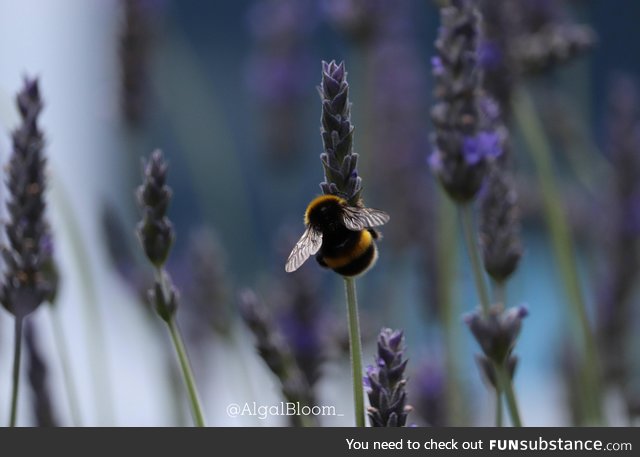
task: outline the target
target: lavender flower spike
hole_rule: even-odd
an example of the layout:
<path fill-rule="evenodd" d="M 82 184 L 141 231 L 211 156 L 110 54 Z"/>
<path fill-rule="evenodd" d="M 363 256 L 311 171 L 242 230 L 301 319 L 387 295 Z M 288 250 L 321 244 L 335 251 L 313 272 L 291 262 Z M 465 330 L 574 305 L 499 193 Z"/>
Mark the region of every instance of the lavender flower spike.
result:
<path fill-rule="evenodd" d="M 432 60 L 433 72 L 436 82 L 435 96 L 438 100 L 437 104 L 432 108 L 431 117 L 435 128 L 434 141 L 435 150 L 430 159 L 431 166 L 447 193 L 455 200 L 460 203 L 468 202 L 474 198 L 482 183 L 487 162 L 499 154 L 499 140 L 493 131 L 481 131 L 481 114 L 478 106 L 481 95 L 482 74 L 478 65 L 479 14 L 471 1 L 463 0 L 453 0 L 450 6 L 441 9 L 441 25 L 438 38 L 435 43 L 437 54 Z"/>
<path fill-rule="evenodd" d="M 516 269 L 522 255 L 522 249 L 520 237 L 520 228 L 519 211 L 517 205 L 517 195 L 511 179 L 506 171 L 494 166 L 489 173 L 486 192 L 482 197 L 481 206 L 481 222 L 480 226 L 482 251 L 485 270 L 496 282 L 505 282 Z"/>
<path fill-rule="evenodd" d="M 356 206 L 360 204 L 360 196 L 362 189 L 361 179 L 358 175 L 357 168 L 358 154 L 353 152 L 353 132 L 354 128 L 350 120 L 350 103 L 348 97 L 349 86 L 346 79 L 347 74 L 343 62 L 337 65 L 334 60 L 329 63 L 322 61 L 322 80 L 318 90 L 322 101 L 321 132 L 324 148 L 321 158 L 325 174 L 325 180 L 321 184 L 321 188 L 324 194 L 338 195 L 348 201 L 351 206 Z"/>
<path fill-rule="evenodd" d="M 510 376 L 512 377 L 516 367 L 517 359 L 512 353 L 521 329 L 522 321 L 528 314 L 527 308 L 523 306 L 515 307 L 505 311 L 500 304 L 491 308 L 489 314 L 485 316 L 479 311 L 465 316 L 465 321 L 485 355 L 478 357 L 480 366 L 491 383 L 495 386 L 495 375 L 493 363 L 499 366 L 506 366 Z"/>
<path fill-rule="evenodd" d="M 368 413 L 372 427 L 402 427 L 406 425 L 408 413 L 414 409 L 406 403 L 406 380 L 404 374 L 408 360 L 404 358 L 404 336 L 402 331 L 383 328 L 378 336 L 378 352 L 375 365 L 367 367 L 367 375 L 363 378 L 370 405 Z"/>
<path fill-rule="evenodd" d="M 53 293 L 55 286 L 49 274 L 42 274 L 46 267 L 51 265 L 51 256 L 49 226 L 45 218 L 45 207 L 44 192 L 46 188 L 45 169 L 46 160 L 43 155 L 44 138 L 36 122 L 43 107 L 37 79 L 25 78 L 24 87 L 17 97 L 17 104 L 22 121 L 20 127 L 13 132 L 13 152 L 7 168 L 8 180 L 7 185 L 10 196 L 8 205 L 9 221 L 6 227 L 8 245 L 1 248 L 6 267 L 0 297 L 3 306 L 17 318 L 21 319 L 32 312 Z"/>
<path fill-rule="evenodd" d="M 172 193 L 166 182 L 168 166 L 160 150 L 155 150 L 145 165 L 143 161 L 143 183 L 138 189 L 137 193 L 138 201 L 143 213 L 142 221 L 138 225 L 137 231 L 139 240 L 148 259 L 155 268 L 155 284 L 148 292 L 150 302 L 155 308 L 158 314 L 166 323 L 180 364 L 189 398 L 195 425 L 199 427 L 205 427 L 205 421 L 193 374 L 186 350 L 181 332 L 176 322 L 175 316 L 179 299 L 179 294 L 173 283 L 169 274 L 165 271 L 164 267 L 174 240 L 174 231 L 171 223 L 167 216 L 167 212 Z"/>
<path fill-rule="evenodd" d="M 489 165 L 483 190 L 480 194 L 481 213 L 480 222 L 480 242 L 482 249 L 484 267 L 488 274 L 498 283 L 504 283 L 515 271 L 522 255 L 522 248 L 520 236 L 520 217 L 518 203 L 518 197 L 509 168 L 511 151 L 509 132 L 503 121 L 503 115 L 498 103 L 491 99 L 485 97 L 480 105 L 484 121 L 489 129 L 496 132 L 499 141 L 500 157 Z"/>
<path fill-rule="evenodd" d="M 143 217 L 137 228 L 138 237 L 148 259 L 157 269 L 156 281 L 153 288 L 148 291 L 149 299 L 162 319 L 168 323 L 176 312 L 178 300 L 178 293 L 173 284 L 170 277 L 163 269 L 175 237 L 172 224 L 166 215 L 172 192 L 166 184 L 166 179 L 168 166 L 160 150 L 155 150 L 147 163 L 143 165 L 144 183 L 138 188 L 137 195 L 139 204 L 143 212 Z"/>
<path fill-rule="evenodd" d="M 147 257 L 155 267 L 162 267 L 166 261 L 174 239 L 174 232 L 172 224 L 166 215 L 172 194 L 171 190 L 166 184 L 166 178 L 168 166 L 160 150 L 155 150 L 147 163 L 143 165 L 144 183 L 138 188 L 137 195 L 139 204 L 143 212 L 143 218 L 138 227 L 137 232 Z"/>
<path fill-rule="evenodd" d="M 295 360 L 291 350 L 284 337 L 279 331 L 266 307 L 260 301 L 254 292 L 250 290 L 244 290 L 240 293 L 238 305 L 243 319 L 256 338 L 256 348 L 260 356 L 269 368 L 277 377 L 280 381 L 283 395 L 287 401 L 309 406 L 314 404 L 312 391 L 306 379 Z M 293 426 L 316 425 L 310 423 L 311 417 L 292 415 L 291 419 Z"/>

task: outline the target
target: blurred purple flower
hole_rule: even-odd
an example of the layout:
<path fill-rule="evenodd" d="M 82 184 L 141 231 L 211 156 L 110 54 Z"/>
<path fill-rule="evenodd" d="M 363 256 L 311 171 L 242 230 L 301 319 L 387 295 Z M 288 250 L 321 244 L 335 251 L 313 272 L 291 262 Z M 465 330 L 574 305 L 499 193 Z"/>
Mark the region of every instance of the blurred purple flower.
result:
<path fill-rule="evenodd" d="M 254 2 L 247 15 L 247 24 L 254 41 L 253 49 L 248 59 L 245 78 L 249 91 L 253 94 L 263 116 L 266 148 L 269 158 L 279 163 L 288 161 L 300 150 L 299 143 L 300 139 L 296 135 L 299 130 L 296 123 L 301 111 L 304 107 L 304 100 L 310 95 L 312 59 L 307 46 L 309 38 L 315 27 L 318 15 L 314 13 L 315 4 L 309 0 L 259 0 Z"/>
<path fill-rule="evenodd" d="M 479 46 L 479 63 L 485 71 L 484 86 L 492 97 L 499 101 L 505 117 L 510 117 L 511 99 L 514 87 L 523 77 L 550 69 L 579 55 L 592 48 L 596 39 L 592 28 L 585 25 L 572 23 L 567 16 L 566 0 L 519 0 L 479 0 L 478 5 L 483 17 L 483 36 Z"/>
<path fill-rule="evenodd" d="M 498 364 L 503 364 L 510 356 L 520 332 L 522 324 L 522 320 L 528 315 L 528 311 L 526 307 L 522 306 L 511 308 L 505 311 L 502 306 L 495 306 L 491 308 L 490 314 L 486 316 L 479 310 L 465 316 L 465 321 L 487 358 Z"/>
<path fill-rule="evenodd" d="M 435 45 L 436 49 L 436 58 L 432 60 L 436 86 L 435 95 L 437 100 L 431 111 L 431 118 L 434 125 L 433 143 L 434 151 L 430 163 L 443 188 L 452 199 L 462 204 L 474 199 L 482 184 L 487 164 L 499 154 L 498 141 L 490 131 L 483 131 L 481 105 L 482 97 L 481 92 L 482 72 L 477 62 L 480 31 L 480 17 L 474 3 L 460 0 L 452 2 L 449 6 L 441 8 L 441 25 Z"/>
<path fill-rule="evenodd" d="M 447 425 L 446 397 L 447 383 L 447 377 L 444 369 L 438 360 L 431 361 L 431 360 L 422 364 L 419 370 L 411 376 L 411 392 L 412 404 L 419 415 L 423 417 L 427 425 L 436 427 Z"/>
<path fill-rule="evenodd" d="M 609 93 L 609 111 L 607 120 L 608 134 L 607 151 L 610 157 L 612 170 L 609 191 L 602 206 L 602 250 L 604 254 L 603 269 L 599 272 L 597 288 L 598 318 L 598 334 L 604 367 L 605 380 L 621 389 L 626 396 L 630 380 L 629 362 L 632 356 L 629 350 L 629 342 L 632 332 L 634 298 L 640 273 L 640 257 L 634 254 L 640 247 L 640 94 L 636 81 L 625 75 L 619 75 L 612 81 Z"/>

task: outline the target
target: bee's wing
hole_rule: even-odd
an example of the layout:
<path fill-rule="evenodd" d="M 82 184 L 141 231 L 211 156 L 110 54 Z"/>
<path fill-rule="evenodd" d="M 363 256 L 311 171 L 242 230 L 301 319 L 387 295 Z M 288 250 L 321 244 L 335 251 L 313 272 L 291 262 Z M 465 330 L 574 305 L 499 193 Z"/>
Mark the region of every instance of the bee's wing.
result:
<path fill-rule="evenodd" d="M 376 209 L 359 207 L 345 206 L 343 209 L 342 221 L 349 230 L 359 231 L 364 229 L 383 225 L 388 222 L 390 218 L 389 215 L 382 211 Z"/>
<path fill-rule="evenodd" d="M 292 272 L 296 270 L 312 255 L 316 254 L 322 245 L 322 233 L 309 226 L 305 231 L 294 247 L 287 260 L 285 267 L 285 272 Z"/>

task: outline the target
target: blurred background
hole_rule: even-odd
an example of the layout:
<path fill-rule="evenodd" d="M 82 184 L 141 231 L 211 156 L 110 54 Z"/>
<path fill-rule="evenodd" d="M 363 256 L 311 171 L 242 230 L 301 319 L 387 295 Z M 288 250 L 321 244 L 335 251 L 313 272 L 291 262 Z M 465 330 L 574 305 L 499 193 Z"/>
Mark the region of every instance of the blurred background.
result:
<path fill-rule="evenodd" d="M 254 349 L 254 338 L 237 315 L 237 292 L 252 287 L 266 305 L 313 388 L 317 405 L 334 405 L 341 416 L 321 418 L 321 425 L 338 426 L 353 424 L 344 298 L 341 278 L 310 261 L 291 276 L 284 273 L 285 258 L 303 230 L 302 215 L 309 200 L 320 192 L 322 143 L 319 133 L 321 60 L 345 60 L 350 85 L 355 139 L 367 205 L 389 212 L 377 266 L 358 282 L 365 362 L 373 363 L 376 335 L 381 327 L 404 328 L 408 350 L 410 422 L 419 425 L 491 425 L 494 402 L 481 378 L 473 356 L 480 351 L 461 318 L 478 305 L 453 205 L 443 198 L 428 167 L 433 89 L 430 62 L 439 21 L 437 2 L 410 0 L 264 0 L 221 2 L 154 0 L 0 0 L 0 160 L 6 161 L 11 151 L 10 133 L 20 122 L 14 100 L 25 76 L 38 76 L 45 105 L 42 119 L 49 173 L 48 205 L 61 281 L 57 302 L 41 306 L 30 318 L 49 400 L 48 413 L 36 399 L 26 354 L 18 424 L 150 426 L 190 425 L 191 421 L 175 357 L 164 327 L 145 300 L 153 270 L 145 263 L 134 232 L 139 216 L 134 193 L 141 180 L 140 159 L 161 147 L 169 161 L 169 184 L 175 192 L 169 213 L 178 236 L 167 267 L 183 297 L 178 314 L 210 426 L 288 425 L 287 417 L 226 416 L 228 403 L 276 404 L 282 400 L 279 384 Z M 569 51 L 548 65 L 511 72 L 498 68 L 501 88 L 529 92 L 552 148 L 560 201 L 575 246 L 583 292 L 606 375 L 605 413 L 610 425 L 634 424 L 640 412 L 640 359 L 638 339 L 637 240 L 640 229 L 640 190 L 632 186 L 640 177 L 640 117 L 637 88 L 640 79 L 640 2 L 595 0 L 547 1 L 519 0 L 499 3 L 508 17 L 518 7 L 524 30 L 550 35 L 548 26 L 576 26 L 594 40 L 578 52 Z M 580 424 L 580 406 L 574 397 L 582 381 L 575 367 L 581 349 L 573 336 L 574 320 L 549 237 L 535 168 L 518 122 L 509 122 L 523 230 L 524 257 L 508 288 L 508 306 L 527 305 L 530 311 L 515 351 L 520 360 L 515 381 L 525 425 L 545 426 Z M 9 407 L 13 328 L 10 314 L 0 310 L 0 413 Z M 79 411 L 72 413 L 64 384 L 64 363 L 57 348 L 61 339 L 69 346 L 67 377 L 75 380 Z M 551 38 L 541 44 L 543 49 L 557 45 Z"/>

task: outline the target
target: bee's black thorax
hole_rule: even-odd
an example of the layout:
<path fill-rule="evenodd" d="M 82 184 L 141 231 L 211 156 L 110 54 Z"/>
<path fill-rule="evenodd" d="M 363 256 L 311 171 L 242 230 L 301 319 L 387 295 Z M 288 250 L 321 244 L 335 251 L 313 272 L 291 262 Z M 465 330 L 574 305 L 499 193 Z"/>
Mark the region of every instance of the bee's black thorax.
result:
<path fill-rule="evenodd" d="M 342 214 L 342 204 L 340 200 L 332 199 L 323 199 L 321 200 L 316 200 L 310 204 L 306 215 L 308 223 L 323 233 L 326 234 L 333 232 L 341 231 L 344 227 L 341 220 Z"/>

